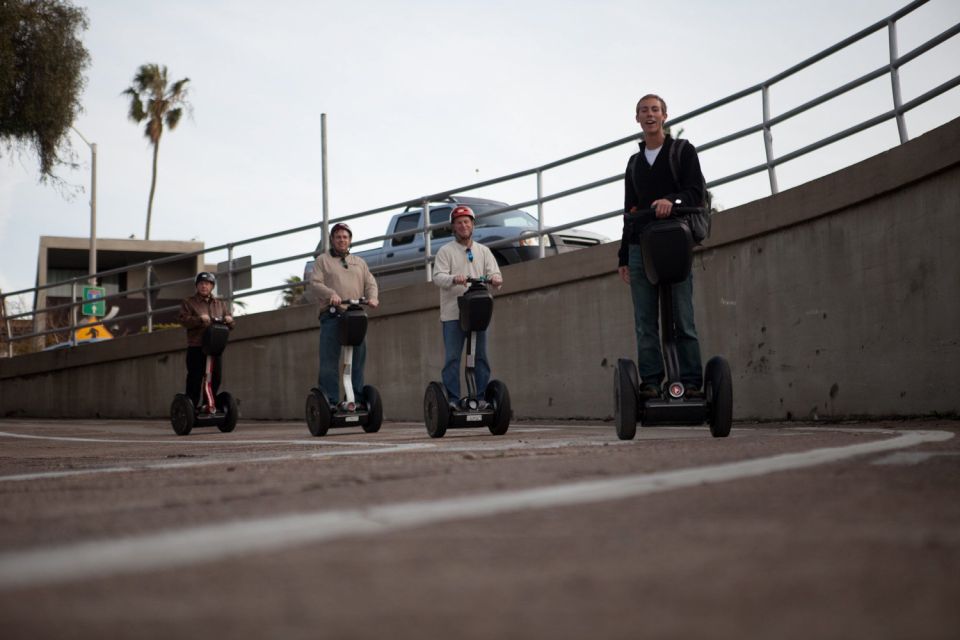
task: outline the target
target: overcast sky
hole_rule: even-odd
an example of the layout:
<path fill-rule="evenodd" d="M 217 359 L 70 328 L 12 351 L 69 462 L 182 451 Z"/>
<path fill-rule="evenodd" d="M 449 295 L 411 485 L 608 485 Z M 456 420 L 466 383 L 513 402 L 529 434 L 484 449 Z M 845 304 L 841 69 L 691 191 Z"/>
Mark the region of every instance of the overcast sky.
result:
<path fill-rule="evenodd" d="M 639 95 L 653 91 L 667 98 L 670 115 L 678 115 L 762 81 L 898 10 L 907 0 L 687 0 L 644 3 L 633 0 L 440 0 L 372 1 L 98 0 L 76 3 L 86 8 L 91 26 L 82 36 L 92 59 L 77 129 L 98 145 L 98 237 L 143 238 L 152 153 L 140 127 L 127 120 L 127 99 L 121 95 L 141 63 L 167 64 L 171 79 L 188 77 L 193 114 L 161 140 L 151 239 L 202 240 L 209 246 L 315 222 L 321 215 L 320 113 L 328 113 L 329 199 L 333 216 L 372 208 L 532 167 L 637 132 L 632 110 Z M 36 158 L 0 156 L 0 290 L 33 287 L 40 235 L 89 236 L 88 191 L 70 198 L 39 182 Z M 884 78 L 876 96 L 869 92 L 813 114 L 774 139 L 779 151 L 822 137 L 849 117 L 853 123 L 890 108 L 889 82 Z M 883 65 L 887 42 L 883 33 L 845 58 L 774 93 L 775 114 L 826 83 Z M 960 21 L 960 1 L 933 0 L 900 25 L 900 53 Z M 685 136 L 697 143 L 757 122 L 760 107 L 756 99 L 705 122 L 688 124 Z M 620 172 L 632 150 L 623 147 L 596 163 L 545 178 L 547 192 Z M 907 119 L 912 136 L 960 115 L 960 96 L 956 90 Z M 959 47 L 955 39 L 927 58 L 937 84 L 956 72 Z M 582 216 L 614 210 L 623 204 L 619 186 L 579 199 Z M 762 175 L 741 189 L 719 190 L 720 205 L 728 207 L 764 195 L 766 180 Z M 894 125 L 860 138 L 853 153 L 865 157 L 896 143 Z M 81 169 L 60 173 L 70 184 L 89 187 L 89 150 L 73 136 Z M 535 197 L 532 181 L 485 195 L 513 201 Z M 739 169 L 732 155 L 704 159 L 706 177 Z M 287 254 L 312 250 L 318 236 L 314 232 L 282 243 Z M 814 168 L 800 164 L 792 172 L 784 167 L 781 188 L 803 182 Z M 910 99 L 929 78 L 904 71 L 904 93 Z M 360 236 L 382 233 L 385 217 L 358 227 Z M 749 165 L 763 160 L 757 144 L 739 160 Z M 611 236 L 620 234 L 613 221 L 599 229 Z M 818 164 L 838 161 L 841 154 L 827 154 Z M 296 263 L 283 272 L 298 273 Z"/>

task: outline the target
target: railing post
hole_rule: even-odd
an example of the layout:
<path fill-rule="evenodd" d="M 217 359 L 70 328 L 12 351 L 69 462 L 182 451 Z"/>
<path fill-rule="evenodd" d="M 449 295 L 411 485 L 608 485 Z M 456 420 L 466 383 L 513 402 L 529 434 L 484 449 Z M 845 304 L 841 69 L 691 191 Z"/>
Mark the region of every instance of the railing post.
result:
<path fill-rule="evenodd" d="M 429 201 L 425 199 L 422 206 L 423 216 L 423 222 L 422 226 L 424 235 L 424 254 L 426 278 L 426 282 L 432 282 L 432 267 L 430 259 L 431 257 L 431 239 L 429 227 L 430 225 L 430 205 Z"/>
<path fill-rule="evenodd" d="M 322 243 L 323 253 L 327 253 L 330 249 L 329 230 L 329 209 L 327 167 L 327 140 L 326 113 L 321 113 L 321 160 L 322 182 Z"/>
<path fill-rule="evenodd" d="M 893 101 L 900 142 L 902 144 L 909 140 L 905 122 L 905 117 L 902 111 L 902 104 L 901 91 L 899 77 L 897 36 L 896 31 L 896 23 L 892 18 L 888 22 L 889 56 L 890 54 L 890 72 L 893 97 Z"/>
<path fill-rule="evenodd" d="M 543 195 L 542 180 L 542 170 L 538 169 L 536 173 L 537 201 L 538 236 L 539 252 L 539 257 L 544 259 L 545 255 L 544 234 L 543 236 L 544 223 L 543 204 L 542 199 Z"/>
<path fill-rule="evenodd" d="M 229 294 L 229 298 L 227 301 L 227 306 L 228 314 L 232 316 L 233 314 L 234 285 L 233 273 L 234 269 L 233 264 L 233 246 L 232 244 L 227 247 L 228 255 L 228 266 L 227 281 Z"/>
<path fill-rule="evenodd" d="M 75 279 L 71 284 L 71 319 L 68 342 L 74 345 L 74 337 L 77 326 L 77 283 Z"/>
<path fill-rule="evenodd" d="M 146 266 L 146 284 L 147 288 L 145 294 L 146 302 L 147 324 L 147 332 L 151 334 L 153 329 L 152 306 L 153 273 L 152 266 L 149 260 Z"/>
<path fill-rule="evenodd" d="M 770 116 L 769 89 L 769 85 L 763 85 L 762 90 L 763 131 L 767 168 L 771 194 L 777 194 L 779 190 L 774 162 L 773 145 L 773 139 L 769 124 Z"/>
<path fill-rule="evenodd" d="M 0 314 L 3 318 L 7 335 L 7 358 L 13 358 L 13 338 L 12 325 L 6 310 L 6 296 L 0 293 Z"/>

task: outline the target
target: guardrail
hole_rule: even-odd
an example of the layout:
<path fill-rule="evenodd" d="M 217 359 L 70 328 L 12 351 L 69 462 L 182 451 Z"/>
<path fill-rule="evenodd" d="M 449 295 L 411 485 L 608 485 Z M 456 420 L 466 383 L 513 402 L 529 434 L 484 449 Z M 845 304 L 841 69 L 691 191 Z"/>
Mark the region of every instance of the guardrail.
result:
<path fill-rule="evenodd" d="M 697 145 L 699 153 L 718 149 L 751 135 L 762 133 L 765 162 L 706 181 L 708 189 L 728 184 L 766 172 L 770 195 L 779 192 L 777 167 L 888 121 L 895 120 L 901 145 L 908 140 L 906 113 L 960 85 L 960 74 L 948 79 L 907 101 L 901 97 L 900 69 L 960 33 L 960 23 L 950 26 L 903 55 L 898 54 L 897 22 L 930 1 L 916 0 L 895 13 L 765 81 L 677 117 L 670 118 L 669 125 L 674 127 L 718 110 L 740 100 L 759 95 L 761 119 L 741 130 Z M 178 255 L 0 295 L 0 310 L 4 315 L 7 355 L 13 356 L 15 342 L 69 332 L 71 341 L 75 330 L 86 325 L 77 321 L 77 308 L 85 302 L 76 298 L 77 287 L 91 279 L 140 270 L 146 273 L 147 286 L 106 296 L 105 301 L 142 293 L 146 302 L 146 311 L 115 317 L 112 321 L 144 317 L 147 331 L 153 331 L 154 315 L 177 309 L 169 306 L 152 310 L 151 302 L 160 290 L 190 282 L 193 278 L 157 283 L 151 273 L 157 265 L 188 257 L 225 251 L 230 269 L 219 275 L 227 279 L 231 303 L 246 297 L 291 289 L 296 283 L 286 282 L 250 291 L 234 292 L 233 281 L 237 271 L 232 267 L 237 248 L 322 229 L 323 222 L 311 224 Z M 619 182 L 622 178 L 622 170 L 611 176 L 548 194 L 543 193 L 543 176 L 547 172 L 639 140 L 642 135 L 634 134 L 534 168 L 333 219 L 330 223 L 357 220 L 409 207 L 424 207 L 425 255 L 414 262 L 423 264 L 426 280 L 431 278 L 432 254 L 429 241 L 432 230 L 450 226 L 446 223 L 428 224 L 430 204 L 458 195 L 528 177 L 536 178 L 536 197 L 485 213 L 480 218 L 510 210 L 536 206 L 538 225 L 535 235 L 540 238 L 540 256 L 544 255 L 543 237 L 550 233 L 620 216 L 623 209 L 600 213 L 552 227 L 545 225 L 544 204 Z M 779 156 L 774 151 L 773 128 L 884 76 L 890 79 L 892 106 L 853 125 Z M 857 78 L 834 88 L 778 115 L 771 115 L 771 89 L 780 83 L 882 30 L 887 30 L 888 54 L 882 64 Z M 9 298 L 32 294 L 36 300 L 40 291 L 66 285 L 72 288 L 71 302 L 12 314 L 5 313 Z M 316 250 L 258 262 L 248 267 L 252 270 L 313 258 Z M 69 310 L 70 323 L 51 329 L 38 322 L 38 315 Z M 411 234 L 406 231 L 358 240 L 355 247 Z M 14 331 L 16 320 L 33 320 L 33 331 Z M 498 244 L 507 244 L 532 234 L 532 230 L 511 238 L 505 238 Z"/>

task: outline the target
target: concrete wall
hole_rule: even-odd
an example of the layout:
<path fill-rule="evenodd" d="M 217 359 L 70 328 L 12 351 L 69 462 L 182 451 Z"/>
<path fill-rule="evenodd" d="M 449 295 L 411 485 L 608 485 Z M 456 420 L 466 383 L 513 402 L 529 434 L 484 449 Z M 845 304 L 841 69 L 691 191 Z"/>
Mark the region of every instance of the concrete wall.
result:
<path fill-rule="evenodd" d="M 905 145 L 795 189 L 724 212 L 715 219 L 713 238 L 695 257 L 695 302 L 704 358 L 720 353 L 730 360 L 735 380 L 735 417 L 766 419 L 943 414 L 956 414 L 960 405 L 960 301 L 960 221 L 960 123 L 959 119 Z M 612 371 L 618 357 L 635 357 L 629 291 L 616 275 L 616 243 L 505 269 L 506 286 L 498 296 L 489 345 L 495 376 L 509 385 L 517 417 L 602 418 L 612 415 Z M 171 331 L 0 361 L 0 415 L 86 417 L 166 417 L 171 396 L 182 387 L 184 366 L 183 332 Z M 317 374 L 317 325 L 315 308 L 299 307 L 242 317 L 225 357 L 225 387 L 239 397 L 244 418 L 301 419 L 305 395 Z M 371 314 L 367 380 L 382 391 L 387 418 L 421 420 L 423 391 L 429 380 L 438 378 L 442 360 L 436 288 L 426 284 L 385 292 L 380 309 Z"/>

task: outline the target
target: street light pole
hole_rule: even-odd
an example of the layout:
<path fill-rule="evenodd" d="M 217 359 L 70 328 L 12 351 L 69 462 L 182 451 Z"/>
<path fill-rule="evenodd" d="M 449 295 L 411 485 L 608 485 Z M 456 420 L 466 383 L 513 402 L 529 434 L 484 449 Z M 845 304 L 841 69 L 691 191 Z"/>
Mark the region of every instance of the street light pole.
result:
<path fill-rule="evenodd" d="M 321 113 L 321 142 L 322 186 L 322 245 L 324 254 L 330 250 L 329 234 L 329 212 L 328 189 L 327 166 L 327 144 L 326 121 L 326 113 Z"/>
<path fill-rule="evenodd" d="M 88 266 L 89 272 L 89 284 L 96 287 L 97 259 L 96 213 L 97 158 L 97 144 L 89 142 L 75 127 L 71 127 L 74 131 L 91 149 L 91 186 L 90 209 L 90 237 L 89 260 Z"/>

